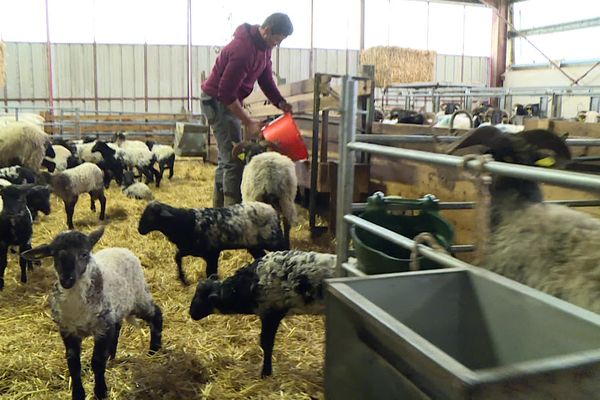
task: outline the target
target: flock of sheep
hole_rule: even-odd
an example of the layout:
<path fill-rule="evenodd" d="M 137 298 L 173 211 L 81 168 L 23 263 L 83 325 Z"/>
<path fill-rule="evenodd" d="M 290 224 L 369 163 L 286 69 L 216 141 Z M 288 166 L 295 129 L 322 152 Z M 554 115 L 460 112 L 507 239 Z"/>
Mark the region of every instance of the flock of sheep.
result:
<path fill-rule="evenodd" d="M 106 398 L 108 391 L 104 376 L 107 359 L 115 356 L 123 318 L 138 317 L 150 325 L 150 354 L 159 351 L 162 343 L 163 314 L 149 291 L 139 259 L 126 248 L 109 248 L 93 253 L 93 248 L 104 232 L 104 227 L 87 234 L 73 230 L 73 210 L 80 194 L 90 193 L 92 211 L 100 200 L 100 220 L 104 218 L 107 200 L 103 191 L 114 180 L 124 188 L 139 187 L 131 197 L 149 201 L 138 223 L 138 232 L 143 235 L 157 230 L 177 247 L 175 258 L 179 279 L 188 284 L 181 260 L 186 256 L 202 257 L 206 262 L 206 279 L 198 283 L 189 310 L 192 319 L 198 320 L 214 313 L 259 315 L 262 324 L 260 344 L 264 352 L 262 377 L 272 374 L 271 356 L 278 327 L 285 315 L 323 313 L 324 280 L 334 276 L 336 255 L 290 250 L 289 232 L 296 219 L 294 201 L 297 183 L 293 161 L 279 153 L 266 151 L 269 143 L 239 143 L 233 150 L 245 165 L 242 182 L 243 203 L 221 208 L 181 208 L 150 200 L 148 184 L 159 185 L 165 169 L 172 178 L 174 154 L 165 146 L 128 140 L 125 135 L 117 135 L 112 143 L 98 141 L 54 144 L 39 126 L 25 122 L 10 122 L 0 129 L 0 166 L 2 209 L 0 213 L 0 290 L 4 284 L 8 248 L 18 246 L 22 282 L 27 282 L 27 271 L 42 258 L 53 257 L 57 280 L 50 301 L 53 315 L 65 345 L 68 368 L 73 381 L 72 394 L 73 399 L 85 399 L 80 360 L 82 338 L 93 336 L 95 340 L 92 362 L 96 398 Z M 600 237 L 600 221 L 566 207 L 543 203 L 541 191 L 536 182 L 506 177 L 494 177 L 491 187 L 492 198 L 489 240 L 482 266 L 520 282 L 596 312 L 600 312 L 599 274 L 594 245 Z M 492 126 L 482 126 L 468 133 L 450 148 L 450 154 L 466 154 L 475 151 L 490 154 L 495 160 L 533 166 L 564 167 L 570 160 L 571 154 L 563 139 L 548 131 L 540 130 L 508 134 Z M 33 221 L 38 211 L 50 213 L 50 191 L 62 199 L 66 208 L 68 230 L 57 235 L 51 242 L 32 249 Z M 254 262 L 241 268 L 232 276 L 221 281 L 218 276 L 219 253 L 228 249 L 245 249 L 255 258 Z M 46 165 L 47 171 L 40 172 L 41 165 Z M 57 151 L 60 145 L 69 152 Z M 9 158 L 4 148 L 11 149 Z"/>
<path fill-rule="evenodd" d="M 104 227 L 87 234 L 74 230 L 73 214 L 79 195 L 90 194 L 92 211 L 96 210 L 96 199 L 100 202 L 100 221 L 105 218 L 107 198 L 104 193 L 114 179 L 126 192 L 137 185 L 130 197 L 151 201 L 149 184 L 159 185 L 165 170 L 169 169 L 169 177 L 173 176 L 174 153 L 170 147 L 130 140 L 124 135 L 116 134 L 113 142 L 52 140 L 41 127 L 27 122 L 12 121 L 0 129 L 0 143 L 0 154 L 5 154 L 2 144 L 20 142 L 21 146 L 11 146 L 12 157 L 0 162 L 0 174 L 7 182 L 0 192 L 4 204 L 0 216 L 0 250 L 4 250 L 0 268 L 0 290 L 3 286 L 9 248 L 18 246 L 22 283 L 26 282 L 33 263 L 47 257 L 52 257 L 57 278 L 50 300 L 53 319 L 57 324 L 64 343 L 74 399 L 85 399 L 85 393 L 81 378 L 81 344 L 84 337 L 94 336 L 94 350 L 91 363 L 95 378 L 94 394 L 101 399 L 109 394 L 104 376 L 107 360 L 115 357 L 121 324 L 124 318 L 136 317 L 146 321 L 151 329 L 150 352 L 154 353 L 162 347 L 163 313 L 150 294 L 139 259 L 127 249 L 110 248 L 94 253 L 92 249 L 104 232 Z M 186 256 L 203 257 L 207 264 L 207 280 L 199 282 L 190 307 L 190 315 L 196 320 L 213 313 L 258 315 L 263 323 L 259 342 L 264 352 L 262 377 L 272 374 L 271 357 L 277 330 L 281 319 L 288 314 L 309 314 L 323 312 L 323 280 L 334 275 L 335 255 L 290 250 L 290 229 L 296 218 L 294 202 L 297 183 L 293 161 L 277 152 L 265 152 L 268 146 L 263 143 L 241 143 L 235 150 L 249 155 L 238 159 L 246 165 L 242 185 L 244 203 L 222 208 L 179 208 L 155 201 L 148 203 L 138 223 L 138 232 L 143 235 L 157 230 L 178 247 L 175 258 L 181 281 L 187 283 L 181 260 Z M 68 228 L 48 243 L 32 248 L 33 220 L 37 212 L 50 213 L 50 193 L 64 201 Z M 229 249 L 247 249 L 256 261 L 242 268 L 233 276 L 222 281 L 218 277 L 218 261 L 220 252 Z"/>

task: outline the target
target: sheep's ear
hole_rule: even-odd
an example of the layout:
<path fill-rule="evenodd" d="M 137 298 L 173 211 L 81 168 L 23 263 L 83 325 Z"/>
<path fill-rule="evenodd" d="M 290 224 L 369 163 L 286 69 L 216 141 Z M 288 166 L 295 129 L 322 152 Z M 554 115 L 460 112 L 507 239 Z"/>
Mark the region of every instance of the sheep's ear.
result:
<path fill-rule="evenodd" d="M 37 247 L 31 249 L 24 252 L 20 253 L 20 256 L 27 260 L 31 261 L 35 261 L 40 260 L 44 258 L 52 256 L 52 249 L 50 244 L 44 244 Z"/>
<path fill-rule="evenodd" d="M 95 247 L 94 246 L 100 239 L 103 236 L 105 229 L 104 227 L 100 227 L 100 228 L 92 232 L 88 235 L 88 237 L 90 241 L 91 247 Z"/>
<path fill-rule="evenodd" d="M 245 159 L 246 142 L 240 142 L 238 143 L 232 142 L 233 146 L 232 151 L 232 156 L 234 159 L 237 158 L 242 161 L 246 160 Z"/>

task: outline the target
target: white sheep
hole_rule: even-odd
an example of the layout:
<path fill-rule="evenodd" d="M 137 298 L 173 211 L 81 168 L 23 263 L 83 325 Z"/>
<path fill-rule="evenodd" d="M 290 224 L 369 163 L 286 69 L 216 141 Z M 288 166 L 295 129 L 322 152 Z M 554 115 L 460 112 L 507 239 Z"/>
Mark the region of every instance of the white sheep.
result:
<path fill-rule="evenodd" d="M 290 238 L 290 230 L 296 220 L 296 208 L 294 203 L 297 191 L 297 179 L 294 162 L 288 157 L 274 151 L 270 151 L 252 157 L 244 169 L 241 184 L 242 202 L 257 201 L 271 204 L 282 218 L 284 236 L 289 248 Z"/>
<path fill-rule="evenodd" d="M 69 159 L 73 156 L 70 150 L 61 145 L 52 145 L 55 155 L 54 157 L 45 157 L 42 164 L 51 172 L 61 172 L 67 169 L 69 163 Z"/>
<path fill-rule="evenodd" d="M 20 165 L 38 171 L 45 156 L 54 156 L 49 137 L 42 129 L 37 126 L 27 122 L 11 122 L 0 129 L 0 167 L 6 167 L 14 165 Z"/>
<path fill-rule="evenodd" d="M 163 323 L 161 310 L 154 302 L 145 280 L 140 261 L 130 250 L 123 248 L 108 248 L 92 254 L 92 249 L 104 233 L 103 227 L 88 235 L 75 231 L 68 231 L 58 234 L 50 244 L 42 245 L 21 254 L 28 260 L 40 260 L 47 257 L 53 257 L 57 279 L 50 301 L 53 319 L 57 324 L 65 346 L 67 362 L 72 381 L 72 399 L 85 400 L 85 391 L 82 383 L 80 359 L 82 339 L 93 335 L 95 342 L 91 365 L 95 376 L 94 394 L 100 399 L 106 398 L 108 390 L 105 379 L 105 370 L 108 357 L 115 359 L 119 335 L 123 319 L 133 317 L 141 318 L 150 325 L 150 353 L 153 354 L 160 349 Z"/>
<path fill-rule="evenodd" d="M 151 201 L 154 197 L 152 192 L 150 188 L 145 184 L 141 182 L 135 182 L 133 174 L 131 171 L 125 171 L 123 178 L 122 189 L 124 194 L 129 198 L 141 200 L 146 200 Z"/>
<path fill-rule="evenodd" d="M 0 115 L 0 128 L 9 125 L 14 122 L 18 121 L 23 122 L 27 122 L 37 126 L 43 130 L 45 120 L 44 117 L 38 114 L 29 113 L 25 113 L 19 112 L 18 115 L 14 114 L 6 114 Z"/>
<path fill-rule="evenodd" d="M 162 180 L 163 174 L 165 169 L 169 169 L 169 174 L 168 178 L 170 179 L 173 177 L 174 171 L 175 153 L 172 147 L 167 145 L 157 144 L 150 140 L 146 141 L 147 146 L 152 152 L 155 156 L 159 167 L 159 173 Z"/>
<path fill-rule="evenodd" d="M 336 255 L 291 250 L 273 252 L 239 269 L 233 276 L 221 281 L 214 275 L 198 284 L 190 308 L 190 316 L 197 321 L 213 313 L 230 314 L 254 314 L 260 317 L 262 325 L 260 341 L 264 354 L 261 376 L 266 377 L 272 374 L 272 354 L 276 333 L 281 320 L 287 315 L 302 314 L 322 314 L 324 309 L 324 280 L 335 276 Z"/>
<path fill-rule="evenodd" d="M 600 240 L 600 222 L 588 214 L 573 210 L 565 206 L 542 203 L 543 197 L 538 182 L 503 176 L 498 176 L 493 179 L 490 189 L 492 204 L 489 236 L 482 264 L 486 268 L 539 290 L 600 314 L 600 253 L 596 250 Z M 469 152 L 473 149 L 489 153 L 498 161 L 529 165 L 535 164 L 562 166 L 570 159 L 570 152 L 563 140 L 551 132 L 542 130 L 526 131 L 519 134 L 503 134 L 492 126 L 474 130 L 452 146 L 450 153 Z"/>
<path fill-rule="evenodd" d="M 91 211 L 96 212 L 95 201 L 97 198 L 100 202 L 101 208 L 99 219 L 104 220 L 105 216 L 106 202 L 106 198 L 104 194 L 104 186 L 103 184 L 104 174 L 98 166 L 92 163 L 87 162 L 59 173 L 51 175 L 47 172 L 43 172 L 40 177 L 40 181 L 49 185 L 54 193 L 64 201 L 67 218 L 67 222 L 69 229 L 74 229 L 73 216 L 76 203 L 80 194 L 89 193 L 91 198 Z"/>

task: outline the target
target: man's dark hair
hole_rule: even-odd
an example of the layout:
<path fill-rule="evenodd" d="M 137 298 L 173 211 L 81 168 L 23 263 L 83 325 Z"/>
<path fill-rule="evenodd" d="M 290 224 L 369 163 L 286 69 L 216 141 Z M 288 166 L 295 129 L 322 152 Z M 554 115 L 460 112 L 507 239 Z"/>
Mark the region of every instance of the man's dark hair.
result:
<path fill-rule="evenodd" d="M 275 13 L 266 18 L 262 25 L 262 28 L 266 28 L 269 27 L 271 31 L 271 34 L 278 35 L 276 34 L 281 34 L 285 36 L 290 36 L 293 32 L 293 27 L 292 23 L 290 19 L 287 14 L 281 13 Z"/>

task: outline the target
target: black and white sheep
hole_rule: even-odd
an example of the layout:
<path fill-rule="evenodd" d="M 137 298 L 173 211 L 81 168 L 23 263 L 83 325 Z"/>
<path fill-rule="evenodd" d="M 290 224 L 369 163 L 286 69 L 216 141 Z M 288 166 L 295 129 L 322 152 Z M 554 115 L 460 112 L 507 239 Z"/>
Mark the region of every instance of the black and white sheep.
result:
<path fill-rule="evenodd" d="M 63 145 L 52 144 L 52 148 L 55 155 L 52 157 L 46 156 L 42 162 L 42 166 L 46 167 L 49 172 L 61 172 L 69 168 L 72 168 L 82 163 L 77 156 L 68 148 Z"/>
<path fill-rule="evenodd" d="M 108 358 L 115 358 L 121 326 L 124 318 L 137 317 L 142 319 L 150 325 L 150 354 L 154 353 L 160 349 L 163 323 L 161 310 L 154 302 L 145 280 L 140 261 L 130 250 L 123 248 L 107 248 L 92 254 L 92 249 L 102 236 L 105 228 L 101 228 L 88 235 L 75 231 L 68 231 L 58 234 L 51 243 L 42 245 L 23 253 L 28 260 L 40 260 L 47 257 L 53 257 L 57 279 L 50 301 L 53 319 L 57 323 L 66 351 L 67 362 L 72 381 L 72 399 L 85 400 L 85 393 L 81 377 L 81 366 L 80 361 L 82 338 L 93 336 L 95 341 L 91 364 L 95 379 L 94 391 L 96 398 L 106 399 L 108 390 L 105 379 L 105 369 Z"/>
<path fill-rule="evenodd" d="M 91 198 L 91 211 L 96 212 L 95 200 L 99 200 L 101 208 L 99 218 L 101 220 L 105 220 L 106 200 L 103 183 L 104 175 L 101 169 L 97 165 L 86 162 L 78 166 L 56 174 L 50 174 L 47 172 L 43 172 L 40 177 L 40 182 L 50 185 L 52 192 L 62 199 L 64 203 L 67 216 L 67 224 L 70 230 L 74 228 L 73 221 L 74 210 L 80 194 L 89 193 Z"/>
<path fill-rule="evenodd" d="M 153 231 L 158 231 L 164 234 L 170 242 L 174 243 L 177 247 L 175 258 L 178 270 L 179 278 L 183 283 L 187 284 L 186 276 L 182 266 L 182 257 L 187 256 L 202 257 L 206 262 L 206 276 L 217 274 L 220 251 L 234 249 L 247 249 L 254 258 L 265 256 L 265 250 L 274 251 L 287 249 L 276 211 L 272 206 L 258 202 L 239 204 L 221 208 L 176 208 L 163 203 L 151 202 L 146 207 L 140 219 L 138 229 L 140 234 L 145 235 Z"/>
<path fill-rule="evenodd" d="M 266 377 L 272 374 L 272 352 L 278 327 L 282 319 L 287 315 L 300 314 L 322 314 L 324 309 L 324 280 L 335 276 L 336 255 L 291 250 L 270 253 L 237 271 L 233 276 L 221 281 L 214 275 L 198 284 L 190 308 L 190 316 L 197 321 L 213 313 L 228 314 L 254 314 L 260 317 L 262 325 L 260 336 L 260 342 L 264 355 L 261 377 Z"/>
<path fill-rule="evenodd" d="M 33 186 L 31 183 L 24 185 L 10 185 L 0 189 L 0 194 L 2 198 L 2 210 L 0 213 L 0 291 L 4 286 L 4 273 L 7 266 L 7 255 L 10 246 L 18 246 L 21 254 L 19 261 L 21 269 L 21 275 L 20 279 L 23 283 L 27 282 L 27 268 L 33 266 L 22 255 L 23 252 L 31 248 L 31 239 L 33 231 L 32 226 L 32 216 L 27 206 L 26 199 Z"/>
<path fill-rule="evenodd" d="M 123 176 L 126 166 L 122 150 L 112 144 L 100 141 L 96 141 L 91 149 L 91 153 L 100 153 L 102 157 L 102 160 L 96 164 L 104 171 L 104 184 L 105 188 L 108 188 L 110 184 L 110 180 L 114 178 L 117 184 L 120 185 L 123 183 Z"/>
<path fill-rule="evenodd" d="M 127 167 L 131 169 L 136 168 L 140 175 L 144 175 L 147 183 L 155 182 L 157 188 L 159 187 L 162 177 L 159 172 L 154 168 L 154 164 L 156 161 L 156 157 L 144 142 L 136 140 L 126 140 L 126 136 L 119 132 L 116 136 L 115 144 L 121 149 L 122 153 L 117 155 L 117 158 L 122 157 Z"/>
<path fill-rule="evenodd" d="M 0 129 L 0 167 L 6 167 L 16 165 L 24 166 L 34 171 L 38 171 L 45 156 L 54 157 L 55 154 L 51 144 L 49 136 L 39 127 L 27 122 L 12 122 L 1 128 Z"/>
<path fill-rule="evenodd" d="M 490 231 L 482 266 L 493 271 L 532 287 L 600 314 L 600 256 L 596 250 L 600 237 L 600 221 L 587 214 L 559 205 L 542 203 L 543 197 L 539 184 L 534 181 L 502 176 L 493 177 L 490 189 L 491 199 L 491 212 Z M 528 131 L 517 134 L 504 134 L 490 126 L 478 129 L 467 135 L 449 150 L 453 154 L 469 152 L 473 149 L 490 154 L 498 161 L 527 165 L 564 166 L 570 158 L 570 152 L 563 140 L 551 132 L 543 130 Z"/>
<path fill-rule="evenodd" d="M 152 192 L 150 188 L 145 184 L 141 182 L 135 182 L 133 172 L 129 171 L 125 171 L 123 176 L 122 189 L 123 193 L 129 198 L 140 200 L 146 200 L 151 201 L 154 197 Z"/>
<path fill-rule="evenodd" d="M 243 202 L 256 201 L 271 204 L 282 218 L 284 237 L 289 249 L 290 240 L 290 230 L 296 219 L 296 210 L 294 202 L 297 194 L 297 178 L 294 163 L 290 158 L 275 151 L 268 151 L 258 154 L 258 149 L 250 150 L 257 145 L 244 146 L 242 141 L 240 146 L 236 145 L 233 153 L 234 157 L 244 154 L 245 167 L 242 175 L 241 190 Z M 243 153 L 239 153 L 240 147 L 247 150 Z M 269 144 L 263 144 L 265 150 Z"/>
<path fill-rule="evenodd" d="M 17 165 L 13 166 L 0 168 L 0 178 L 8 181 L 14 184 L 34 183 L 36 179 L 36 175 L 34 171 L 29 168 L 24 167 Z"/>
<path fill-rule="evenodd" d="M 167 145 L 157 144 L 154 141 L 148 140 L 145 143 L 155 156 L 158 164 L 160 177 L 162 178 L 165 170 L 168 169 L 169 173 L 168 179 L 172 179 L 174 172 L 175 153 L 173 148 Z"/>

